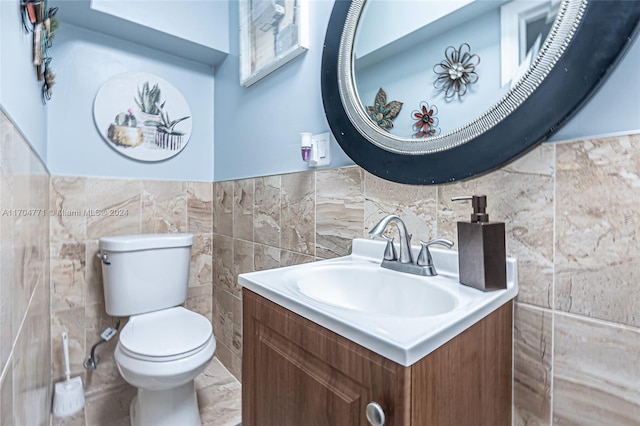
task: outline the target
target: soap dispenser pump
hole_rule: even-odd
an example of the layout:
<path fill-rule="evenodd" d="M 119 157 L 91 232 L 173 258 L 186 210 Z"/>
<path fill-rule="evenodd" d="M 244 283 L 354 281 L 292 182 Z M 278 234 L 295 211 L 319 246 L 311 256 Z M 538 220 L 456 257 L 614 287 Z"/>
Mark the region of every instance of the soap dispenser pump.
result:
<path fill-rule="evenodd" d="M 473 287 L 483 291 L 488 291 L 506 288 L 506 259 L 505 236 L 505 224 L 501 222 L 489 222 L 489 216 L 486 212 L 487 198 L 484 194 L 480 196 L 472 196 L 454 197 L 451 201 L 471 200 L 473 211 L 470 222 L 457 222 L 458 238 L 459 278 L 461 284 Z"/>

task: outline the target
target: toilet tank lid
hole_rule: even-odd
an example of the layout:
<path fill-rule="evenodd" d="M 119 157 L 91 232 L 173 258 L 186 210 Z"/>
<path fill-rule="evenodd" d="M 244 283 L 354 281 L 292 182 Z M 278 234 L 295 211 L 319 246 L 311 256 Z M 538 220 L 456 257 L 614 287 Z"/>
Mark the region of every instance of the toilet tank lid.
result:
<path fill-rule="evenodd" d="M 114 251 L 130 251 L 151 249 L 164 248 L 189 247 L 193 245 L 193 234 L 187 233 L 172 233 L 170 234 L 149 234 L 127 235 L 105 237 L 99 238 L 99 246 L 101 250 Z"/>

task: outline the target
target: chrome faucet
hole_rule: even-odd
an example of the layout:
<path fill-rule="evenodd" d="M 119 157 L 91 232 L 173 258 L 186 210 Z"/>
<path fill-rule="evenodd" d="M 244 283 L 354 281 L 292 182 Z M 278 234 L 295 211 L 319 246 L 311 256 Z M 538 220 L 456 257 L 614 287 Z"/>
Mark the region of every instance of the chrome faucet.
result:
<path fill-rule="evenodd" d="M 396 215 L 388 215 L 379 222 L 369 233 L 370 238 L 382 237 L 386 239 L 387 243 L 381 265 L 382 267 L 400 272 L 404 272 L 424 276 L 435 276 L 437 273 L 428 247 L 435 244 L 443 245 L 450 249 L 454 243 L 445 239 L 437 239 L 427 242 L 421 241 L 421 249 L 415 262 L 414 263 L 410 241 L 412 236 L 408 233 L 404 222 Z M 396 253 L 395 248 L 393 243 L 394 239 L 384 235 L 384 232 L 390 223 L 395 223 L 398 230 L 400 241 L 400 252 L 399 259 Z"/>
<path fill-rule="evenodd" d="M 388 238 L 383 235 L 384 232 L 389 223 L 395 223 L 397 227 L 400 239 L 400 257 L 399 259 L 400 263 L 413 263 L 413 257 L 411 251 L 411 246 L 410 241 L 412 236 L 408 234 L 405 224 L 398 215 L 389 215 L 384 218 L 368 233 L 371 238 L 380 237 L 384 237 L 387 241 L 387 250 L 391 244 L 391 251 L 393 251 L 393 238 Z"/>

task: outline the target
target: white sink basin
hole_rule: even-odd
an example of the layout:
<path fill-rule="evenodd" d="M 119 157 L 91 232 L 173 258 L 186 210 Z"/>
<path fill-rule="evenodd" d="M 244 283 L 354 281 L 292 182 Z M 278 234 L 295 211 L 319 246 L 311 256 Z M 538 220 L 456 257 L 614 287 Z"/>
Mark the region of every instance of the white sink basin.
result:
<path fill-rule="evenodd" d="M 427 281 L 422 277 L 397 272 L 382 268 L 376 264 L 363 262 L 319 263 L 303 268 L 297 268 L 287 273 L 284 278 L 288 288 L 314 300 L 334 306 L 372 314 L 411 318 L 443 314 L 452 310 L 458 306 L 459 300 L 453 293 L 446 289 L 447 278 L 435 277 Z"/>
<path fill-rule="evenodd" d="M 439 276 L 427 277 L 393 271 L 380 266 L 385 246 L 385 241 L 354 239 L 351 255 L 339 258 L 283 268 L 240 274 L 238 280 L 242 286 L 291 311 L 404 366 L 410 366 L 515 297 L 518 293 L 516 259 L 507 259 L 507 289 L 484 292 L 459 284 L 457 251 L 431 248 L 434 263 Z M 413 247 L 415 259 L 419 248 Z"/>

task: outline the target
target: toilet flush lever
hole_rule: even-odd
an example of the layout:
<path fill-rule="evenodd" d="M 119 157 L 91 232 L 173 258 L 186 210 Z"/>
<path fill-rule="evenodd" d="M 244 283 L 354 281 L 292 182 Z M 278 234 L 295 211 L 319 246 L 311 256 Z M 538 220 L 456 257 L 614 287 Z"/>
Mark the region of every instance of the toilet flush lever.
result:
<path fill-rule="evenodd" d="M 102 261 L 102 263 L 106 265 L 110 265 L 111 263 L 108 259 L 107 254 L 97 253 L 96 256 L 98 258 Z"/>

